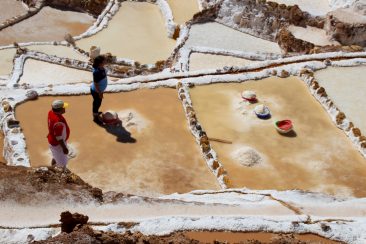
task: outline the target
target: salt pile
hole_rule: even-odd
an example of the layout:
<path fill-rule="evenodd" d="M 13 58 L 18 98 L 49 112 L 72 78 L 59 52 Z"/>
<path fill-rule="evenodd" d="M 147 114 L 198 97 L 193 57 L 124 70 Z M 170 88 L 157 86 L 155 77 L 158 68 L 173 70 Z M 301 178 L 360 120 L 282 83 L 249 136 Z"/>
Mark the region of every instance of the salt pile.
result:
<path fill-rule="evenodd" d="M 267 110 L 267 107 L 262 104 L 255 107 L 255 112 L 258 114 L 265 114 Z"/>
<path fill-rule="evenodd" d="M 250 147 L 240 147 L 240 148 L 232 152 L 231 155 L 232 158 L 243 166 L 250 167 L 252 167 L 256 165 L 261 164 L 263 163 L 263 159 L 259 153 L 254 149 Z"/>

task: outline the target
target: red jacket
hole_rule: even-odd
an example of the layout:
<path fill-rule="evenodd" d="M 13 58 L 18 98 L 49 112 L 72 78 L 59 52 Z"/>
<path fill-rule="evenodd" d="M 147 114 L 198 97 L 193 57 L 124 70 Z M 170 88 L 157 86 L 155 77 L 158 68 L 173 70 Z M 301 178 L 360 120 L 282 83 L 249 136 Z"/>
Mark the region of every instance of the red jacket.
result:
<path fill-rule="evenodd" d="M 48 128 L 49 132 L 47 137 L 48 139 L 49 144 L 55 146 L 59 145 L 59 140 L 62 140 L 66 142 L 68 139 L 70 134 L 70 130 L 68 125 L 65 119 L 61 114 L 57 114 L 51 110 L 48 114 Z"/>

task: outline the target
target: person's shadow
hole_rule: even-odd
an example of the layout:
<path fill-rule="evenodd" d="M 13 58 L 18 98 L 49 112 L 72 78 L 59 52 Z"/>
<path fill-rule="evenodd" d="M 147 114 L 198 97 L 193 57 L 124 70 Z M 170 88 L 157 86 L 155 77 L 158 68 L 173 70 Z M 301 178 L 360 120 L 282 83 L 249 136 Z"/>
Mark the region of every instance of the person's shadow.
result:
<path fill-rule="evenodd" d="M 129 132 L 123 127 L 122 122 L 123 121 L 119 121 L 119 122 L 113 125 L 105 125 L 103 126 L 107 132 L 115 136 L 116 136 L 116 141 L 122 143 L 135 143 L 137 140 L 131 136 L 131 133 Z"/>

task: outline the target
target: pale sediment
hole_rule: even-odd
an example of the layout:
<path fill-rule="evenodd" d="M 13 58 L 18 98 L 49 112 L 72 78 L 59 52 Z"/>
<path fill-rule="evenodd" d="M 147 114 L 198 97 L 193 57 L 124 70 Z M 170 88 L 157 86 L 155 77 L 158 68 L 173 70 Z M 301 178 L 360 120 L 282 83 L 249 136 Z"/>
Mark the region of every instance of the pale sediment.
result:
<path fill-rule="evenodd" d="M 47 41 L 59 41 L 63 40 L 65 35 L 68 33 L 74 36 L 86 31 L 89 26 L 93 24 L 94 18 L 86 14 L 78 13 L 70 11 L 62 11 L 48 7 L 44 7 L 35 15 L 13 26 L 10 26 L 0 31 L 1 36 L 0 41 L 0 45 L 9 45 L 16 41 L 20 43 L 24 42 Z M 47 18 L 47 22 L 43 20 Z"/>
<path fill-rule="evenodd" d="M 168 0 L 167 1 L 171 8 L 173 13 L 174 21 L 180 24 L 183 24 L 191 19 L 195 13 L 199 12 L 197 0 Z"/>
<path fill-rule="evenodd" d="M 163 18 L 162 18 L 157 5 L 149 3 L 129 2 L 123 2 L 119 10 L 108 24 L 108 28 L 103 30 L 95 35 L 81 40 L 76 44 L 85 50 L 89 50 L 91 46 L 100 46 L 103 54 L 109 52 L 116 56 L 129 58 L 144 63 L 154 63 L 157 61 L 167 59 L 174 48 L 175 41 L 167 37 Z"/>

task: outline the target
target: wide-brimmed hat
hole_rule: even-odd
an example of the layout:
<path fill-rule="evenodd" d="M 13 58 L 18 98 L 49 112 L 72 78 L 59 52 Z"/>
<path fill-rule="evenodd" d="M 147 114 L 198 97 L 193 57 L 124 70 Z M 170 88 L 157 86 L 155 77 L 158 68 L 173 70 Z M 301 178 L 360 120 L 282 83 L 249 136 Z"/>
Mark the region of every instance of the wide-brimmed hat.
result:
<path fill-rule="evenodd" d="M 52 108 L 55 109 L 67 108 L 69 105 L 69 104 L 61 100 L 56 100 L 52 102 Z"/>

